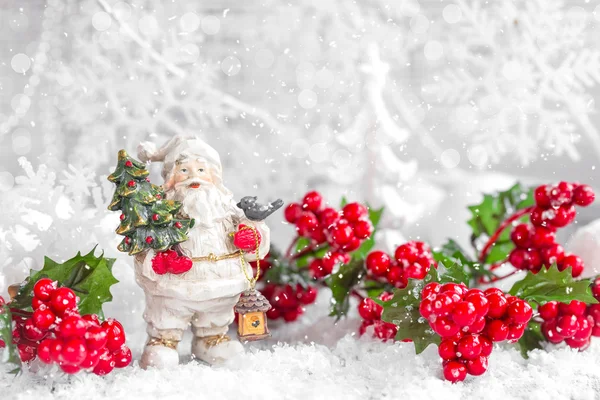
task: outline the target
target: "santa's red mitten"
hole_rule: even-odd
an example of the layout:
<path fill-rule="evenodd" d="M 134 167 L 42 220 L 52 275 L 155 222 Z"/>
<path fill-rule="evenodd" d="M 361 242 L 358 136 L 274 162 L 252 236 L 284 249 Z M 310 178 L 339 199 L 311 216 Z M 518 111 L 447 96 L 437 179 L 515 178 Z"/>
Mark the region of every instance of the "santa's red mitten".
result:
<path fill-rule="evenodd" d="M 153 257 L 152 262 L 152 268 L 155 273 L 159 275 L 162 275 L 168 272 L 167 252 L 159 252 Z"/>
<path fill-rule="evenodd" d="M 259 232 L 255 229 L 251 229 L 244 224 L 240 224 L 237 232 L 235 233 L 233 242 L 236 247 L 244 251 L 255 251 L 258 243 L 259 246 L 261 242 L 261 236 Z M 254 236 L 256 231 L 256 235 L 259 237 Z"/>
<path fill-rule="evenodd" d="M 190 270 L 193 265 L 193 261 L 189 258 L 185 256 L 177 256 L 176 258 L 172 258 L 168 260 L 169 272 L 173 274 L 181 274 L 186 272 Z"/>

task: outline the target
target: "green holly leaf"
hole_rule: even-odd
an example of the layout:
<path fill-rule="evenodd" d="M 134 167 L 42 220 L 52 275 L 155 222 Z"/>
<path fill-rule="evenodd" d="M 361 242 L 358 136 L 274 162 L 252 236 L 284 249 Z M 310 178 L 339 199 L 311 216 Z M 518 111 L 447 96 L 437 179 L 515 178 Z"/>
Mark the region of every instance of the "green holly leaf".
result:
<path fill-rule="evenodd" d="M 533 321 L 531 321 L 528 325 L 523 335 L 517 343 L 521 354 L 523 358 L 527 359 L 529 358 L 528 353 L 535 349 L 543 349 L 542 344 L 545 340 L 541 331 L 541 324 Z"/>
<path fill-rule="evenodd" d="M 351 260 L 350 263 L 340 266 L 339 270 L 326 278 L 326 283 L 331 290 L 332 294 L 330 310 L 330 316 L 335 316 L 337 320 L 346 315 L 349 309 L 350 300 L 350 296 L 355 287 L 361 282 L 366 273 L 366 269 L 362 260 Z"/>
<path fill-rule="evenodd" d="M 9 305 L 2 305 L 0 308 L 0 339 L 4 342 L 5 348 L 0 351 L 1 356 L 0 361 L 3 363 L 8 363 L 13 364 L 17 367 L 10 373 L 16 373 L 20 371 L 21 363 L 16 346 L 13 342 L 12 333 L 12 314 Z"/>
<path fill-rule="evenodd" d="M 33 296 L 33 287 L 38 280 L 45 277 L 58 281 L 59 286 L 71 288 L 79 298 L 78 308 L 81 314 L 96 314 L 103 319 L 102 304 L 113 299 L 109 287 L 118 282 L 112 274 L 112 266 L 116 260 L 109 258 L 104 258 L 102 253 L 99 257 L 94 256 L 95 248 L 91 252 L 85 255 L 78 253 L 75 257 L 60 264 L 46 257 L 43 268 L 39 271 L 31 270 L 30 275 L 20 288 L 18 294 L 12 302 L 10 307 L 26 310 L 31 310 L 31 303 Z"/>
<path fill-rule="evenodd" d="M 582 301 L 586 303 L 597 303 L 591 292 L 590 286 L 592 282 L 588 279 L 584 279 L 575 281 L 572 276 L 570 268 L 560 272 L 555 264 L 547 270 L 543 269 L 538 273 L 534 274 L 530 272 L 521 280 L 516 282 L 508 292 L 512 295 L 517 296 L 527 301 L 541 303 L 549 301 L 569 302 L 572 300 Z"/>
<path fill-rule="evenodd" d="M 518 183 L 506 191 L 499 192 L 495 195 L 485 194 L 482 203 L 468 207 L 472 214 L 471 218 L 468 222 L 472 229 L 472 241 L 474 244 L 485 241 L 494 234 L 503 222 L 516 211 L 534 205 L 533 191 L 524 187 Z M 496 241 L 486 258 L 486 263 L 494 263 L 505 259 L 515 246 L 510 239 L 510 229 L 505 229 Z M 525 222 L 529 216 L 525 216 L 520 219 Z"/>
<path fill-rule="evenodd" d="M 433 251 L 434 258 L 439 265 L 443 265 L 446 269 L 450 269 L 448 274 L 454 277 L 455 281 L 466 284 L 468 287 L 470 282 L 478 278 L 483 275 L 487 275 L 491 273 L 484 269 L 482 264 L 476 261 L 472 260 L 460 246 L 460 245 L 450 238 L 442 247 Z"/>
<path fill-rule="evenodd" d="M 396 290 L 392 299 L 383 303 L 384 310 L 382 317 L 383 321 L 390 322 L 398 326 L 398 330 L 395 339 L 400 340 L 410 339 L 414 342 L 416 354 L 423 352 L 429 345 L 434 344 L 439 345 L 441 338 L 430 327 L 428 322 L 420 315 L 419 308 L 423 287 L 430 282 L 439 282 L 440 278 L 436 269 L 432 267 L 424 280 L 410 279 L 406 288 Z"/>

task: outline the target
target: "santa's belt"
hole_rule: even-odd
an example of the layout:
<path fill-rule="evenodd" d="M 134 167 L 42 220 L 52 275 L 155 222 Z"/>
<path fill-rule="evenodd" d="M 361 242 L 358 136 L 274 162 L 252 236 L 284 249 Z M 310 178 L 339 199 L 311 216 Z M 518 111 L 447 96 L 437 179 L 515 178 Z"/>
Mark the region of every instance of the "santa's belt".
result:
<path fill-rule="evenodd" d="M 197 262 L 215 262 L 223 260 L 236 258 L 240 258 L 244 254 L 239 250 L 236 251 L 232 253 L 220 255 L 215 255 L 214 253 L 210 253 L 210 254 L 206 256 L 196 257 L 191 257 L 192 261 Z"/>

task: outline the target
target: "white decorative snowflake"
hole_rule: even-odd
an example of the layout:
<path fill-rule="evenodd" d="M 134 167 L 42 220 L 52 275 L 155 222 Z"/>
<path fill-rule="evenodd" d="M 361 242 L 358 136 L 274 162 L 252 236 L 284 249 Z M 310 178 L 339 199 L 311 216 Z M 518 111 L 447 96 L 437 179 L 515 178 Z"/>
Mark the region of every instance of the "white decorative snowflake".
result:
<path fill-rule="evenodd" d="M 600 49 L 585 47 L 589 16 L 581 8 L 567 9 L 567 4 L 561 0 L 541 0 L 486 2 L 458 0 L 448 21 L 456 24 L 450 29 L 443 29 L 444 36 L 439 38 L 449 63 L 442 63 L 444 67 L 432 82 L 423 86 L 423 96 L 429 100 L 448 103 L 454 107 L 449 112 L 451 129 L 467 137 L 471 147 L 469 151 L 482 152 L 492 162 L 497 163 L 505 155 L 514 154 L 524 166 L 544 154 L 566 155 L 575 160 L 579 157 L 576 146 L 581 137 L 600 154 L 600 136 L 597 129 L 590 123 L 589 116 L 594 110 L 594 103 L 589 88 L 600 83 Z"/>

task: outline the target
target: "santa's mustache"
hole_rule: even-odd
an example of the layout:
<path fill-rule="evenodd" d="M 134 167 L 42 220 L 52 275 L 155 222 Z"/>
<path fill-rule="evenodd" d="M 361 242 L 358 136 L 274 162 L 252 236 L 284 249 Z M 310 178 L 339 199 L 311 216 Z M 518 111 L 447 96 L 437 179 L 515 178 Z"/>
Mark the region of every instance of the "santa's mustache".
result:
<path fill-rule="evenodd" d="M 190 178 L 183 181 L 179 182 L 175 184 L 174 189 L 178 190 L 182 188 L 207 188 L 212 186 L 212 182 L 209 181 L 204 179 L 198 178 Z"/>

